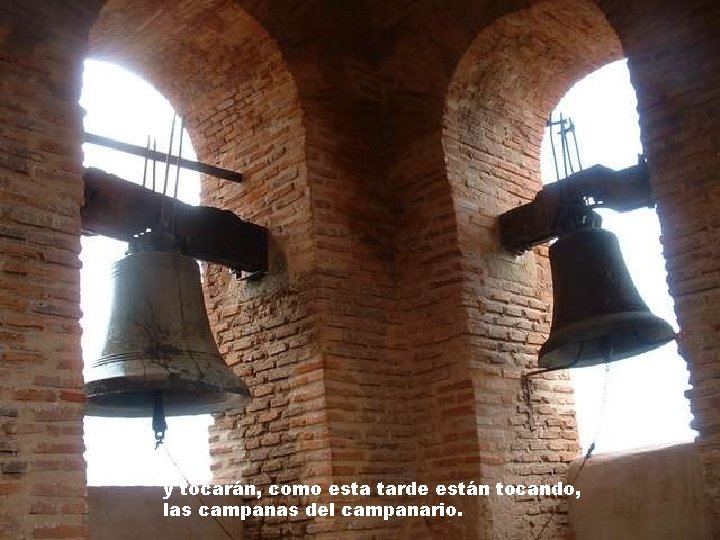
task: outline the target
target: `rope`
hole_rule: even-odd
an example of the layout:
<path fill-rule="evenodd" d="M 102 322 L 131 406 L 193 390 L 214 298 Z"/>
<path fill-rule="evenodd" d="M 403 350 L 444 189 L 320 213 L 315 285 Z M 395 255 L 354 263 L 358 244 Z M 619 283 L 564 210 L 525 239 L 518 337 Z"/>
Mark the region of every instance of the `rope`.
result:
<path fill-rule="evenodd" d="M 596 431 L 593 440 L 588 449 L 577 471 L 571 480 L 567 481 L 570 485 L 574 485 L 588 460 L 592 455 L 596 447 L 596 443 L 602 432 L 604 416 L 605 416 L 606 405 L 608 400 L 611 363 L 613 359 L 613 349 L 610 344 L 605 357 L 605 374 L 603 386 L 603 393 L 598 422 Z M 540 540 L 540 539 L 554 518 L 556 514 L 551 514 L 540 529 L 537 535 L 534 536 L 534 540 Z M 533 375 L 538 372 L 533 372 L 527 376 Z M 579 360 L 579 354 L 574 363 Z"/>
<path fill-rule="evenodd" d="M 179 466 L 171 454 L 166 444 L 161 445 L 170 461 L 184 481 L 189 488 L 192 485 Z M 234 536 L 231 533 L 217 517 L 218 516 L 211 516 L 218 526 L 223 532 L 229 540 L 236 540 Z M 206 502 L 199 493 L 195 496 L 201 504 L 205 505 Z"/>

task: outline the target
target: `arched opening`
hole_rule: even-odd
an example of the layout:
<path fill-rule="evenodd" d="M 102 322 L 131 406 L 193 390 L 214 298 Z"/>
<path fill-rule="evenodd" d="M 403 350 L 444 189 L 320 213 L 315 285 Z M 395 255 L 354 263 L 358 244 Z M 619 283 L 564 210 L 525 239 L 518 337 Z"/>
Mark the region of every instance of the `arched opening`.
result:
<path fill-rule="evenodd" d="M 313 265 L 313 247 L 310 241 L 311 215 L 305 166 L 304 129 L 296 86 L 278 47 L 267 31 L 235 2 L 226 0 L 165 5 L 111 0 L 106 3 L 90 33 L 91 56 L 119 64 L 142 76 L 167 96 L 184 119 L 199 161 L 243 173 L 243 182 L 237 183 L 206 177 L 201 182 L 201 204 L 229 210 L 243 219 L 266 227 L 270 233 L 270 273 L 261 282 L 240 281 L 226 266 L 203 263 L 204 296 L 212 329 L 222 356 L 235 373 L 245 381 L 254 399 L 241 414 L 216 415 L 209 433 L 212 483 L 240 481 L 251 485 L 302 479 L 314 460 L 299 457 L 311 450 L 298 445 L 297 437 L 284 437 L 290 422 L 299 422 L 313 411 L 297 410 L 295 394 L 301 394 L 307 379 L 290 381 L 298 364 L 310 358 L 314 352 L 312 302 L 302 299 L 309 285 L 302 278 Z M 303 528 L 302 522 L 294 521 L 291 525 L 277 524 L 278 528 Z"/>
<path fill-rule="evenodd" d="M 483 475 L 499 478 L 518 477 L 527 482 L 534 477 L 541 482 L 564 476 L 567 463 L 580 456 L 574 397 L 567 373 L 546 374 L 533 383 L 529 408 L 520 390 L 520 374 L 536 369 L 537 351 L 548 335 L 550 316 L 550 278 L 544 246 L 518 257 L 503 253 L 498 242 L 497 216 L 530 200 L 541 187 L 540 151 L 545 124 L 558 101 L 578 79 L 624 55 L 618 36 L 599 7 L 593 2 L 547 1 L 503 17 L 478 35 L 456 69 L 446 99 L 443 126 L 443 142 L 448 178 L 453 192 L 459 239 L 469 278 L 465 289 L 479 300 L 467 302 L 469 346 L 473 350 L 474 378 L 480 419 L 477 432 L 481 445 L 481 459 L 488 459 Z M 562 535 L 561 515 L 565 508 L 527 499 L 512 506 L 489 500 L 492 515 L 502 516 L 495 524 L 495 534 L 533 537 L 539 529 L 551 537 L 553 527 Z M 653 116 L 657 89 L 641 85 L 639 94 L 645 99 L 640 120 L 649 154 L 653 187 L 665 161 L 662 131 Z M 646 58 L 634 50 L 634 76 L 651 78 L 647 72 L 641 73 Z M 665 179 L 664 192 L 657 190 L 661 217 L 668 217 L 661 203 L 674 184 Z M 663 232 L 665 249 L 669 247 L 667 226 Z M 682 300 L 673 289 L 674 297 L 682 313 Z M 535 430 L 528 426 L 529 415 L 534 414 Z M 680 343 L 689 330 L 685 320 Z M 688 379 L 681 373 L 682 385 Z"/>
<path fill-rule="evenodd" d="M 256 398 L 244 415 L 219 417 L 213 436 L 215 478 L 258 483 L 304 483 L 349 478 L 425 474 L 425 478 L 544 483 L 564 477 L 566 463 L 578 454 L 571 393 L 562 377 L 537 380 L 529 410 L 521 397 L 520 375 L 532 366 L 548 325 L 548 277 L 543 248 L 516 259 L 499 251 L 496 228 L 498 214 L 529 199 L 540 184 L 537 165 L 542 126 L 552 106 L 573 80 L 621 53 L 597 5 L 607 13 L 621 34 L 639 84 L 646 146 L 653 166 L 678 312 L 684 318 L 681 342 L 693 369 L 693 401 L 702 436 L 699 443 L 709 495 L 718 498 L 715 452 L 718 409 L 714 360 L 717 349 L 716 195 L 714 142 L 717 68 L 710 2 L 659 2 L 648 11 L 642 2 L 541 1 L 493 25 L 501 12 L 519 9 L 520 3 L 435 2 L 359 3 L 348 10 L 339 3 L 299 1 L 289 10 L 272 9 L 277 3 L 248 0 L 168 2 L 111 1 L 92 34 L 95 52 L 115 53 L 170 96 L 190 122 L 201 159 L 243 169 L 249 180 L 243 187 L 209 182 L 207 201 L 232 209 L 248 209 L 247 217 L 272 226 L 279 270 L 273 280 L 258 284 L 239 283 L 222 267 L 209 268 L 208 292 L 215 329 L 230 365 L 249 380 Z M 82 435 L 83 391 L 79 324 L 80 208 L 83 204 L 79 76 L 89 28 L 103 2 L 14 2 L 5 8 L 0 28 L 3 72 L 0 108 L 2 139 L 2 231 L 2 395 L 3 501 L 10 510 L 0 518 L 0 536 L 88 538 Z M 336 230 L 332 218 L 349 225 L 367 198 L 325 213 L 339 201 L 332 193 L 313 194 L 315 205 L 307 203 L 311 183 L 303 167 L 306 143 L 313 184 L 327 183 L 347 201 L 347 176 L 361 191 L 365 178 L 393 185 L 368 194 L 391 197 L 411 185 L 405 208 L 420 200 L 397 243 L 410 239 L 396 262 L 390 249 L 377 253 L 388 260 L 361 273 L 327 264 L 313 269 L 313 258 L 333 259 L 332 250 L 320 247 Z M 348 370 L 347 361 L 360 347 L 337 359 L 330 342 L 363 341 L 373 332 L 382 340 L 400 317 L 381 318 L 366 332 L 368 316 L 345 328 L 346 290 L 362 295 L 373 277 L 418 262 L 402 279 L 423 279 L 421 286 L 387 291 L 404 320 L 390 344 L 393 366 L 373 358 L 390 376 L 379 380 L 359 361 Z M 554 500 L 492 498 L 468 498 L 477 523 L 451 520 L 485 538 L 564 538 L 562 507 Z M 392 535 L 346 520 L 282 521 L 254 521 L 251 536 Z M 302 113 L 277 46 L 238 6 L 248 6 L 279 30 L 278 41 L 303 80 L 302 96 L 308 98 L 308 142 L 304 141 Z M 345 104 L 357 110 L 363 126 L 347 126 L 358 135 L 351 162 L 341 147 L 353 145 L 353 137 L 335 138 L 355 116 L 333 114 Z M 394 224 L 375 229 L 373 216 L 356 229 L 365 254 L 375 250 L 372 237 L 392 231 Z M 358 412 L 340 408 L 354 387 L 372 387 L 371 392 L 353 396 Z M 448 78 L 475 33 L 480 33 L 455 75 L 445 103 Z M 420 122 L 398 120 L 392 101 L 405 102 L 404 114 L 419 112 Z M 349 384 L 335 384 L 354 367 L 363 375 Z M 348 87 L 358 87 L 357 99 L 343 99 Z M 106 529 L 94 528 L 90 511 L 90 530 L 107 540 Z M 405 58 L 412 67 L 402 74 L 395 70 Z M 390 446 L 399 431 L 409 442 Z M 343 264 L 366 263 L 362 258 L 344 257 Z M 399 394 L 402 415 L 390 410 Z M 125 531 L 133 511 L 124 515 L 120 534 Z M 456 528 L 431 528 L 443 537 Z M 387 430 L 398 417 L 402 430 Z M 341 429 L 352 413 L 352 430 Z M 363 168 L 364 151 L 374 166 Z M 534 412 L 537 430 L 526 425 Z M 351 285 L 329 291 L 343 279 Z M 384 128 L 402 123 L 392 134 Z"/>
<path fill-rule="evenodd" d="M 460 247 L 468 277 L 464 287 L 469 297 L 478 299 L 466 302 L 471 373 L 475 395 L 481 475 L 485 482 L 551 483 L 564 476 L 568 463 L 580 455 L 572 392 L 568 372 L 549 373 L 533 381 L 529 408 L 521 383 L 521 374 L 537 369 L 537 351 L 548 335 L 552 301 L 547 249 L 544 245 L 517 257 L 500 248 L 497 216 L 532 199 L 541 186 L 540 152 L 546 119 L 562 95 L 578 78 L 623 55 L 618 37 L 595 2 L 552 0 L 507 15 L 479 33 L 460 61 L 446 95 L 442 134 L 446 168 L 454 201 Z M 562 515 L 567 511 L 563 503 L 527 498 L 510 504 L 500 499 L 487 500 L 489 513 L 497 518 L 489 526 L 491 535 L 534 537 L 541 531 L 549 537 L 565 534 Z"/>
<path fill-rule="evenodd" d="M 686 364 L 677 351 L 677 344 L 673 341 L 656 350 L 609 365 L 607 375 L 604 365 L 571 371 L 575 398 L 579 437 L 584 452 L 595 442 L 595 452 L 623 451 L 644 447 L 692 441 L 696 433 L 689 426 L 692 416 L 684 393 L 688 389 Z M 552 116 L 557 119 L 561 113 L 572 119 L 578 140 L 578 149 L 583 166 L 601 164 L 617 170 L 634 165 L 642 151 L 637 114 L 637 100 L 630 79 L 626 61 L 622 60 L 607 65 L 578 81 L 559 102 Z M 603 218 L 603 227 L 617 234 L 626 264 L 636 287 L 652 312 L 672 323 L 677 331 L 673 302 L 668 292 L 664 260 L 660 243 L 660 226 L 655 209 L 644 208 L 625 213 L 598 209 Z M 542 174 L 544 183 L 553 182 L 556 175 L 549 134 L 546 130 L 542 151 Z M 558 140 L 557 127 L 554 136 Z"/>
<path fill-rule="evenodd" d="M 210 460 L 207 429 L 211 421 L 210 415 L 168 418 L 167 447 L 177 464 L 177 469 L 163 451 L 155 451 L 150 419 L 108 418 L 86 416 L 84 429 L 88 485 L 181 485 L 184 476 L 196 483 L 206 483 L 210 478 Z M 169 151 L 171 124 L 175 113 L 169 102 L 148 83 L 117 66 L 103 62 L 86 59 L 80 103 L 85 110 L 84 127 L 86 132 L 144 147 L 151 136 L 153 146 L 163 151 Z M 112 264 L 124 257 L 128 243 L 103 236 L 82 238 L 81 306 L 83 313 L 83 354 L 86 370 L 101 355 L 110 312 Z M 123 179 L 162 192 L 166 170 L 166 164 L 88 144 L 84 148 L 84 166 L 98 168 Z M 178 199 L 191 205 L 199 202 L 200 174 L 167 165 L 167 194 L 174 196 L 176 182 Z M 188 134 L 184 130 L 182 145 L 176 131 L 171 154 L 176 155 L 181 151 L 184 158 L 194 160 L 195 156 Z"/>

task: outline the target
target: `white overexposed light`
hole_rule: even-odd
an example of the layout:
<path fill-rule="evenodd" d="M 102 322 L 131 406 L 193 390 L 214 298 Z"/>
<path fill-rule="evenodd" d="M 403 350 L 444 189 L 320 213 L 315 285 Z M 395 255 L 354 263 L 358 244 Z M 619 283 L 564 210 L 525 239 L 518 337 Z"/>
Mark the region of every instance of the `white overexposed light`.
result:
<path fill-rule="evenodd" d="M 148 83 L 115 65 L 86 59 L 80 104 L 87 112 L 84 123 L 85 131 L 145 147 L 148 134 L 156 137 L 158 151 L 167 152 L 171 125 L 174 112 L 168 101 Z M 176 485 L 185 483 L 163 449 L 154 450 L 154 436 L 149 418 L 131 419 L 85 417 L 85 434 L 88 485 Z M 101 354 L 108 322 L 112 289 L 110 275 L 112 264 L 124 256 L 128 244 L 112 239 L 98 236 L 82 238 L 81 307 L 84 315 L 81 320 L 83 356 L 86 367 Z M 186 417 L 169 417 L 165 444 L 185 476 L 193 483 L 207 483 L 210 478 L 210 460 L 207 427 L 213 422 L 210 414 Z M 96 167 L 138 184 L 143 181 L 144 159 L 86 143 L 83 147 L 85 167 Z M 180 169 L 178 198 L 190 204 L 199 204 L 199 173 Z M 188 159 L 196 159 L 188 134 L 183 132 L 182 156 Z M 156 171 L 156 190 L 162 191 L 165 174 L 165 163 L 158 163 Z M 168 193 L 172 196 L 176 175 L 176 167 L 169 170 Z M 177 154 L 179 138 L 179 123 L 176 123 L 172 153 Z M 148 185 L 152 182 L 152 162 L 149 162 L 146 177 Z"/>
<path fill-rule="evenodd" d="M 622 451 L 641 447 L 692 441 L 697 433 L 689 427 L 692 416 L 684 391 L 689 388 L 687 365 L 677 352 L 677 345 L 674 341 L 664 346 L 639 356 L 610 364 L 608 388 L 603 412 L 603 393 L 605 377 L 605 365 L 571 370 L 580 440 L 585 451 L 596 438 L 596 452 Z M 558 104 L 552 117 L 557 118 L 561 113 L 575 124 L 582 165 L 586 168 L 598 163 L 617 170 L 636 164 L 641 148 L 636 95 L 631 84 L 626 61 L 622 60 L 603 67 L 577 83 Z M 660 241 L 660 227 L 655 209 L 641 209 L 625 213 L 602 209 L 603 226 L 618 236 L 624 259 L 637 289 L 653 313 L 678 328 L 666 281 L 667 277 Z M 555 181 L 556 175 L 547 130 L 542 149 L 542 176 L 545 183 Z"/>

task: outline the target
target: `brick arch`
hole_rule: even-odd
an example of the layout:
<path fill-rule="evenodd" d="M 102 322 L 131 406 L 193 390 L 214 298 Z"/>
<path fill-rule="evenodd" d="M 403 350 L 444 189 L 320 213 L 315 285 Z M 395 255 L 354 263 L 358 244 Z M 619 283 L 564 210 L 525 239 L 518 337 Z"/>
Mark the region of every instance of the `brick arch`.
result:
<path fill-rule="evenodd" d="M 570 387 L 566 374 L 547 376 L 533 387 L 535 431 L 529 429 L 527 409 L 522 399 L 520 376 L 523 371 L 536 368 L 537 350 L 548 333 L 550 317 L 550 276 L 544 247 L 517 258 L 504 252 L 499 245 L 496 216 L 531 199 L 541 186 L 539 160 L 545 121 L 557 102 L 575 81 L 605 64 L 623 56 L 620 41 L 601 10 L 592 1 L 550 0 L 508 14 L 481 30 L 460 59 L 446 92 L 442 131 L 445 167 L 456 220 L 458 248 L 465 272 L 464 297 L 477 300 L 464 303 L 469 359 L 469 375 L 475 394 L 475 410 L 480 456 L 480 473 L 484 482 L 538 483 L 561 479 L 568 464 L 579 452 Z M 547 522 L 549 512 L 565 513 L 563 506 L 538 506 L 538 501 L 524 501 L 513 504 L 491 498 L 488 503 L 490 537 L 531 537 Z M 558 517 L 549 524 L 561 534 L 563 520 Z"/>
<path fill-rule="evenodd" d="M 497 215 L 531 197 L 541 186 L 539 174 L 540 146 L 546 120 L 555 105 L 571 86 L 587 74 L 622 56 L 622 48 L 617 35 L 594 2 L 583 0 L 549 0 L 505 16 L 481 31 L 460 59 L 446 94 L 443 124 L 443 142 L 448 178 L 455 200 L 471 204 L 477 208 L 486 207 Z"/>
<path fill-rule="evenodd" d="M 533 188 L 519 181 L 498 193 L 500 174 L 511 176 L 513 159 L 492 161 L 492 137 L 476 137 L 489 147 L 480 152 L 469 135 L 487 133 L 520 146 L 523 122 L 508 123 L 501 107 L 514 104 L 487 89 L 493 79 L 497 88 L 517 90 L 504 73 L 521 74 L 523 65 L 503 66 L 501 47 L 528 63 L 536 59 L 525 35 L 546 36 L 568 10 L 584 10 L 585 16 L 567 21 L 563 33 L 591 27 L 592 3 L 544 0 L 495 22 L 498 16 L 531 3 L 416 0 L 412 2 L 343 2 L 239 0 L 277 39 L 302 89 L 304 113 L 288 114 L 309 126 L 307 132 L 262 116 L 255 119 L 261 131 L 305 141 L 310 171 L 283 183 L 295 197 L 313 178 L 313 212 L 306 211 L 306 194 L 293 206 L 270 200 L 271 174 L 261 164 L 281 162 L 295 145 L 282 145 L 282 157 L 259 155 L 247 169 L 257 181 L 231 193 L 216 185 L 228 207 L 243 206 L 245 188 L 272 203 L 253 218 L 270 223 L 283 214 L 288 221 L 273 234 L 290 264 L 288 275 L 254 286 L 240 286 L 219 272 L 209 292 L 216 329 L 231 361 L 253 386 L 256 400 L 243 418 L 225 417 L 213 447 L 217 477 L 239 474 L 259 484 L 357 478 L 440 480 L 541 479 L 564 468 L 572 426 L 565 403 L 547 401 L 537 409 L 554 441 L 524 431 L 525 416 L 518 404 L 519 366 L 534 359 L 536 344 L 514 339 L 530 335 L 526 327 L 509 331 L 527 308 L 542 320 L 544 269 L 535 263 L 540 253 L 516 260 L 501 256 L 493 228 L 500 211 L 527 198 Z M 0 384 L 3 462 L 1 536 L 87 538 L 82 431 L 83 400 L 78 317 L 80 208 L 82 201 L 79 94 L 81 62 L 100 1 L 46 2 L 11 0 L 0 7 L 0 110 L 3 156 L 0 160 L 0 309 L 2 377 Z M 701 435 L 699 443 L 716 522 L 719 511 L 717 361 L 718 346 L 717 183 L 718 83 L 717 26 L 720 4 L 712 0 L 599 0 L 620 36 L 637 86 L 644 140 L 656 193 L 684 354 L 693 367 L 693 405 Z M 536 502 L 518 502 L 512 515 L 495 499 L 468 499 L 479 507 L 475 537 L 532 538 L 529 522 L 542 523 Z M 223 88 L 227 76 L 242 80 L 232 61 L 215 72 L 198 53 L 184 87 L 165 55 L 155 55 L 154 71 L 143 72 L 187 115 L 178 96 L 193 97 L 201 82 L 195 72 L 216 74 L 205 89 Z M 262 530 L 278 536 L 384 536 L 389 523 L 335 521 L 265 523 Z M 121 16 L 135 22 L 112 36 L 125 47 L 169 16 L 169 2 L 135 0 Z M 474 85 L 479 104 L 475 110 L 461 91 L 446 93 L 453 70 L 469 46 L 480 66 L 495 65 L 496 79 L 473 77 L 459 68 L 451 88 Z M 223 19 L 193 10 L 208 22 L 213 36 L 228 38 L 223 25 L 246 17 L 229 3 L 197 1 L 182 4 L 223 9 Z M 305 239 L 306 220 L 318 247 L 296 255 L 289 239 Z M 218 53 L 234 47 L 225 40 L 217 51 L 185 24 L 185 40 Z M 240 143 L 204 154 L 231 166 Z M 438 528 L 437 537 L 461 536 L 462 520 L 449 520 L 459 529 Z M 237 48 L 262 42 L 232 31 Z M 521 79 L 530 103 L 540 103 L 531 91 L 549 78 L 535 85 Z M 551 54 L 559 41 L 531 41 Z M 541 26 L 534 32 L 522 24 L 532 15 Z M 543 387 L 564 389 L 562 382 L 544 380 Z M 322 271 L 310 276 L 304 271 L 316 261 Z M 486 113 L 486 129 L 470 120 Z M 542 537 L 564 537 L 566 531 L 555 529 Z M 138 14 L 144 3 L 159 9 Z M 136 70 L 147 64 L 138 51 Z M 498 167 L 483 166 L 478 154 Z M 538 109 L 527 106 L 529 120 Z"/>
<path fill-rule="evenodd" d="M 305 122 L 295 81 L 273 36 L 233 0 L 206 0 L 178 3 L 108 0 L 90 33 L 90 56 L 124 65 L 155 85 L 183 116 L 199 160 L 245 173 L 242 185 L 205 177 L 200 198 L 204 204 L 232 210 L 242 218 L 267 227 L 270 232 L 270 273 L 261 283 L 240 283 L 226 268 L 209 264 L 205 271 L 206 299 L 211 325 L 223 356 L 250 388 L 254 400 L 241 415 L 217 416 L 210 435 L 213 478 L 218 481 L 242 480 L 261 487 L 268 483 L 305 483 L 322 457 L 322 444 L 303 447 L 296 433 L 288 434 L 288 425 L 313 426 L 322 416 L 323 386 L 307 367 L 316 361 L 316 317 L 308 277 L 314 264 L 314 245 L 311 235 L 312 217 L 305 152 Z M 305 525 L 298 520 L 279 529 L 302 535 Z M 311 393 L 315 403 L 306 403 Z"/>
<path fill-rule="evenodd" d="M 272 211 L 292 201 L 296 206 L 307 202 L 304 160 L 304 123 L 296 86 L 277 43 L 261 24 L 231 0 L 206 0 L 169 6 L 162 2 L 138 2 L 130 0 L 107 0 L 90 32 L 90 56 L 124 65 L 155 85 L 186 119 L 186 125 L 199 159 L 245 173 L 246 181 L 240 186 L 208 178 L 203 183 L 203 201 L 235 211 L 244 218 L 270 227 L 283 252 L 287 249 L 293 271 L 302 271 L 294 265 L 292 255 L 308 251 L 306 227 L 297 220 L 309 218 L 307 210 L 279 221 Z"/>

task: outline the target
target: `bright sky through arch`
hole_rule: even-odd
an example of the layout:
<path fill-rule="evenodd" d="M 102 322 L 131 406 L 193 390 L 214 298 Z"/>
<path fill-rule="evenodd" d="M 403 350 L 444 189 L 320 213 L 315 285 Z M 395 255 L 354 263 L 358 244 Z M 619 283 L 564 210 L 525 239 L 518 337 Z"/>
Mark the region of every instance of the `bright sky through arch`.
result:
<path fill-rule="evenodd" d="M 84 125 L 86 131 L 145 147 L 149 133 L 156 138 L 158 151 L 167 152 L 173 109 L 169 102 L 148 83 L 118 66 L 93 60 L 86 60 L 80 105 L 86 110 Z M 162 450 L 155 451 L 150 419 L 116 419 L 85 417 L 85 436 L 88 485 L 177 485 L 185 483 Z M 85 366 L 101 354 L 110 307 L 111 286 L 110 273 L 112 264 L 124 256 L 127 244 L 105 237 L 97 236 L 82 238 L 81 305 L 83 313 L 81 324 L 83 328 L 82 346 Z M 166 444 L 185 475 L 194 483 L 207 483 L 210 479 L 210 461 L 207 429 L 212 420 L 208 414 L 199 416 L 167 418 Z M 85 167 L 96 167 L 136 183 L 142 183 L 144 162 L 142 158 L 92 145 L 84 144 Z M 179 199 L 191 204 L 199 203 L 199 174 L 181 169 L 179 185 Z M 183 139 L 183 158 L 197 159 L 186 132 Z M 157 163 L 156 184 L 159 189 L 164 179 L 165 163 Z M 172 166 L 169 176 L 169 189 L 174 187 L 176 169 Z M 173 149 L 177 154 L 179 124 L 176 125 Z M 152 174 L 149 167 L 147 176 L 149 182 Z"/>
<path fill-rule="evenodd" d="M 604 366 L 570 370 L 575 394 L 576 412 L 581 443 L 585 451 L 597 435 L 596 452 L 621 451 L 693 440 L 696 434 L 689 426 L 692 417 L 685 391 L 689 387 L 686 363 L 677 353 L 677 345 L 674 341 L 660 348 L 640 356 L 612 363 L 605 407 L 602 414 Z M 582 165 L 586 168 L 598 163 L 617 170 L 636 164 L 642 150 L 635 92 L 631 84 L 626 60 L 621 60 L 601 68 L 577 83 L 560 102 L 553 114 L 571 118 L 575 124 Z M 665 319 L 678 329 L 671 299 L 667 288 L 665 265 L 660 242 L 660 227 L 655 209 L 642 209 L 622 214 L 602 209 L 603 226 L 618 236 L 624 258 L 636 287 L 653 313 Z M 545 183 L 555 181 L 556 174 L 546 130 L 542 152 L 542 178 Z"/>

